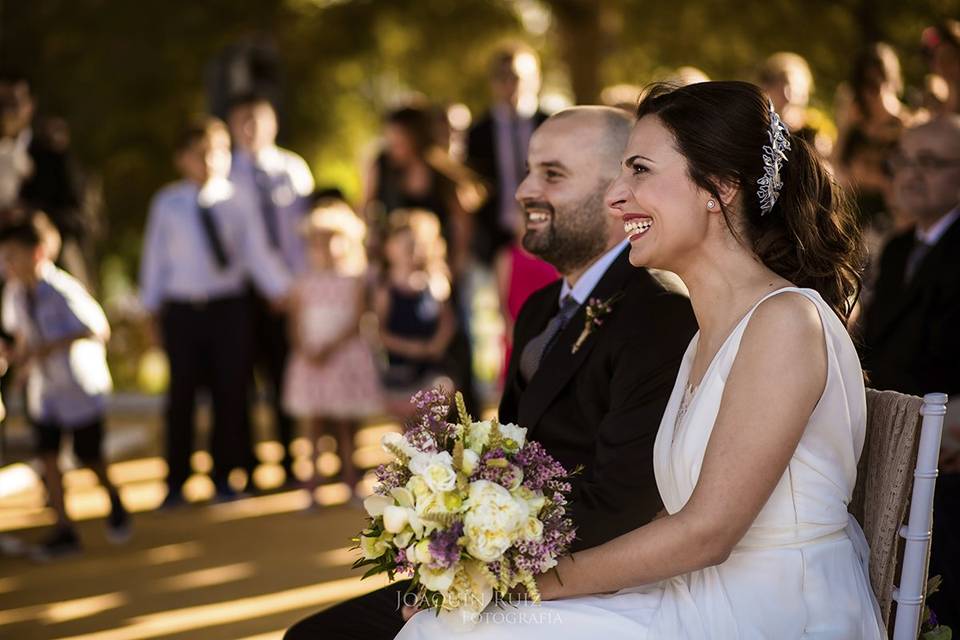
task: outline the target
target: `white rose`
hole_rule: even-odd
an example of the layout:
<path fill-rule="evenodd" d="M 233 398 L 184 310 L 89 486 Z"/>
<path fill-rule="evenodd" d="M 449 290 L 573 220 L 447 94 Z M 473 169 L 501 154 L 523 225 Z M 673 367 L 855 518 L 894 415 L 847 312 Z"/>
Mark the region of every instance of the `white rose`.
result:
<path fill-rule="evenodd" d="M 469 428 L 465 440 L 465 444 L 467 448 L 479 454 L 487 444 L 489 440 L 490 432 L 492 428 L 492 422 L 489 421 L 473 422 Z"/>
<path fill-rule="evenodd" d="M 453 462 L 452 457 L 447 451 L 433 454 L 420 454 L 411 460 L 410 467 L 412 472 L 422 477 L 427 486 L 434 492 L 445 492 L 453 490 L 456 486 L 456 473 L 453 468 Z"/>
<path fill-rule="evenodd" d="M 455 567 L 444 569 L 430 569 L 427 565 L 423 564 L 418 569 L 420 583 L 430 590 L 444 593 L 452 586 L 455 575 Z"/>
<path fill-rule="evenodd" d="M 535 492 L 523 486 L 518 486 L 512 493 L 516 499 L 525 501 L 528 506 L 529 512 L 531 516 L 537 516 L 542 509 L 546 502 L 546 499 L 540 491 Z"/>
<path fill-rule="evenodd" d="M 522 534 L 523 538 L 529 541 L 538 541 L 542 538 L 543 532 L 543 524 L 537 517 L 529 517 L 523 530 Z"/>
<path fill-rule="evenodd" d="M 431 493 L 430 489 L 422 478 L 418 476 L 412 476 L 405 487 L 412 492 L 417 502 L 422 498 L 429 496 Z"/>
<path fill-rule="evenodd" d="M 505 488 L 495 483 L 479 479 L 470 486 L 467 512 L 464 518 L 464 533 L 467 540 L 467 550 L 473 557 L 485 562 L 495 561 L 509 548 L 527 519 L 529 510 L 525 501 L 516 500 Z"/>
<path fill-rule="evenodd" d="M 524 446 L 526 439 L 527 429 L 511 423 L 506 424 L 500 424 L 499 429 L 501 434 L 504 439 L 508 439 L 512 441 L 518 449 Z"/>
<path fill-rule="evenodd" d="M 463 453 L 462 472 L 468 476 L 472 475 L 479 463 L 480 458 L 479 454 L 471 449 L 465 449 Z"/>
<path fill-rule="evenodd" d="M 465 526 L 464 531 L 467 538 L 466 550 L 474 558 L 487 563 L 499 560 L 512 543 L 510 536 L 504 532 L 480 526 Z"/>

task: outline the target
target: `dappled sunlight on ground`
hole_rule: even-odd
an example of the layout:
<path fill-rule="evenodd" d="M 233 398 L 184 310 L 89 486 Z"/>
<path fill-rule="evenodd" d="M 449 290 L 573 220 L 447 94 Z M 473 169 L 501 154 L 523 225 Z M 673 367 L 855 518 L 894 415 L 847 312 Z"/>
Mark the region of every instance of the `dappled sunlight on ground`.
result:
<path fill-rule="evenodd" d="M 24 557 L 0 557 L 0 638 L 94 640 L 195 639 L 280 640 L 284 629 L 299 619 L 322 608 L 381 586 L 384 580 L 363 580 L 349 567 L 357 557 L 351 539 L 364 526 L 364 513 L 351 499 L 350 488 L 332 478 L 316 490 L 321 510 L 306 511 L 309 501 L 304 488 L 277 489 L 283 482 L 280 445 L 268 442 L 258 446 L 258 457 L 264 462 L 254 474 L 260 492 L 230 503 L 209 503 L 213 486 L 202 472 L 210 467 L 209 455 L 200 451 L 193 459 L 195 473 L 184 490 L 191 504 L 169 512 L 155 511 L 165 496 L 164 475 L 167 469 L 161 457 L 147 456 L 112 464 L 108 470 L 134 515 L 134 536 L 126 545 L 114 546 L 106 542 L 104 518 L 109 508 L 106 494 L 89 470 L 71 470 L 65 476 L 68 510 L 77 521 L 84 553 L 47 564 L 37 564 Z M 45 493 L 36 474 L 27 463 L 0 469 L 0 536 L 31 544 L 42 538 L 54 517 L 45 506 Z M 381 436 L 396 425 L 376 424 L 357 433 L 356 461 L 369 468 L 386 460 L 378 444 Z M 324 475 L 335 476 L 340 466 L 333 440 L 322 439 L 319 467 Z M 300 438 L 293 450 L 298 454 L 298 475 L 309 471 L 309 441 Z M 370 470 L 359 487 L 360 494 L 370 493 L 375 480 Z M 231 481 L 242 485 L 242 476 Z"/>

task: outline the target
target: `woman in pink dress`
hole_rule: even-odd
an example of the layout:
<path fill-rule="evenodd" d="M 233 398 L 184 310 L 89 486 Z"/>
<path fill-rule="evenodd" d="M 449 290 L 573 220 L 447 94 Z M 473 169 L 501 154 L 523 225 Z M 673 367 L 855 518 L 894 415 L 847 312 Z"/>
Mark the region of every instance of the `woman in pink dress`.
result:
<path fill-rule="evenodd" d="M 382 398 L 377 372 L 370 347 L 360 332 L 360 319 L 366 307 L 367 299 L 363 239 L 365 231 L 363 223 L 343 202 L 333 201 L 319 206 L 305 219 L 304 234 L 306 238 L 309 268 L 295 283 L 291 297 L 290 330 L 292 353 L 286 374 L 284 404 L 290 414 L 309 421 L 314 454 L 313 472 L 307 484 L 312 504 L 316 506 L 318 439 L 327 432 L 335 436 L 341 464 L 341 477 L 353 492 L 359 480 L 359 472 L 352 461 L 354 433 L 359 422 L 382 411 Z"/>

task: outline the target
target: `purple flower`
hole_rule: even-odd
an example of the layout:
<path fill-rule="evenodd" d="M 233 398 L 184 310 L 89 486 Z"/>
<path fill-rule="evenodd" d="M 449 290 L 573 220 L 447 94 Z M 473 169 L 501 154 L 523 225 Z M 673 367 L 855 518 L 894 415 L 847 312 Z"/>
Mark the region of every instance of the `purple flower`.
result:
<path fill-rule="evenodd" d="M 506 452 L 500 448 L 495 448 L 483 454 L 470 480 L 481 479 L 496 483 L 508 489 L 514 488 L 523 476 L 523 471 L 521 467 L 509 461 Z"/>
<path fill-rule="evenodd" d="M 524 477 L 523 486 L 535 491 L 550 489 L 556 491 L 570 491 L 569 484 L 563 480 L 569 475 L 560 463 L 550 456 L 539 442 L 533 441 L 528 443 L 514 456 L 513 460 L 523 471 Z"/>
<path fill-rule="evenodd" d="M 446 422 L 450 409 L 450 396 L 440 389 L 436 388 L 417 392 L 410 400 L 416 409 L 415 413 L 406 423 L 404 427 L 404 434 L 408 441 L 419 450 L 426 452 L 436 452 L 446 448 L 447 440 L 454 432 L 456 426 Z"/>
<path fill-rule="evenodd" d="M 463 526 L 462 522 L 456 522 L 448 529 L 435 531 L 431 537 L 428 548 L 433 559 L 429 566 L 433 569 L 447 569 L 460 560 L 460 549 L 459 540 L 463 535 Z"/>
<path fill-rule="evenodd" d="M 391 463 L 387 465 L 379 465 L 375 471 L 378 483 L 375 487 L 374 492 L 380 495 L 388 495 L 391 489 L 398 487 L 405 486 L 410 477 L 410 473 L 408 469 L 402 465 Z"/>

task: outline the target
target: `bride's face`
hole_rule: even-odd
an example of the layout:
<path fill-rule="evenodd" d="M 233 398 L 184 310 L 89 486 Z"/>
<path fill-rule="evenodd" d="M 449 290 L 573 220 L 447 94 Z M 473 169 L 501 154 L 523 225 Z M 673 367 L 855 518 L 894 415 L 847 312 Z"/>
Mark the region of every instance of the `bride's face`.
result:
<path fill-rule="evenodd" d="M 631 244 L 630 261 L 633 265 L 679 271 L 691 254 L 703 241 L 707 233 L 709 216 L 706 204 L 711 196 L 698 187 L 689 176 L 686 159 L 676 148 L 673 136 L 657 116 L 644 116 L 634 127 L 625 150 L 619 175 L 607 190 L 605 202 L 611 214 L 621 219 Z"/>

